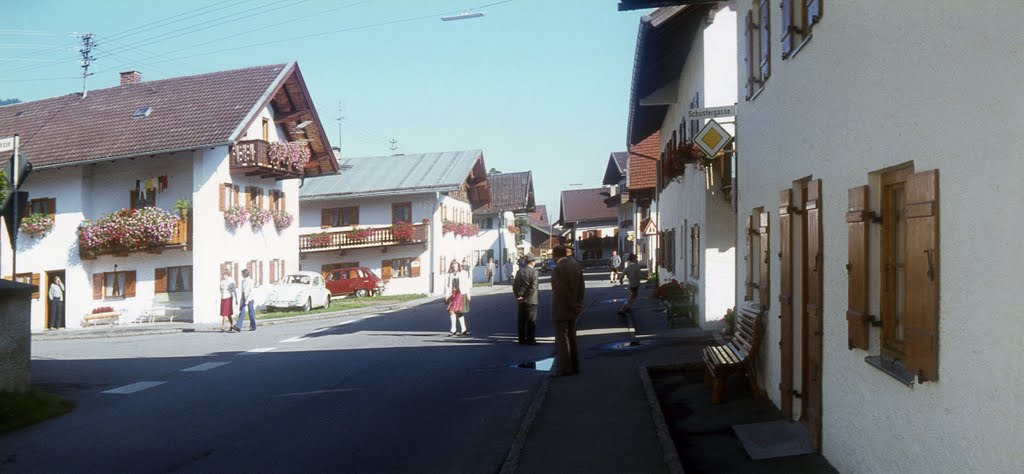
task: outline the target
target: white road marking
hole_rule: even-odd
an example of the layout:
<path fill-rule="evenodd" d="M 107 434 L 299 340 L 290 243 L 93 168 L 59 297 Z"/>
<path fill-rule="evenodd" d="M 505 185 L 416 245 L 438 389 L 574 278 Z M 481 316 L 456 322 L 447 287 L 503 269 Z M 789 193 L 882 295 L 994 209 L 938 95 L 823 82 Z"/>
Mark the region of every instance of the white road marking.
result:
<path fill-rule="evenodd" d="M 317 329 L 312 332 L 315 333 L 328 331 L 337 327 L 354 323 L 359 321 L 377 316 L 380 314 L 371 314 L 360 317 L 340 322 L 332 326 Z M 296 336 L 283 340 L 277 342 L 282 343 L 292 343 L 305 341 L 311 339 L 305 336 Z"/>
<path fill-rule="evenodd" d="M 131 394 L 167 383 L 162 381 L 147 381 L 145 382 L 140 382 L 105 391 L 100 393 L 113 394 Z"/>
<path fill-rule="evenodd" d="M 258 353 L 263 353 L 271 351 L 276 349 L 276 347 L 268 347 L 264 348 L 255 348 L 239 354 L 237 355 L 242 355 Z"/>
<path fill-rule="evenodd" d="M 180 370 L 182 372 L 192 372 L 207 371 L 227 364 L 230 362 L 207 362 L 199 365 Z"/>
<path fill-rule="evenodd" d="M 289 343 L 300 342 L 306 340 L 306 338 L 302 336 L 295 336 L 297 337 L 293 337 L 283 340 L 279 341 L 279 343 Z"/>
<path fill-rule="evenodd" d="M 274 397 L 286 397 L 297 396 L 312 395 L 328 393 L 333 393 L 354 391 L 359 389 L 347 388 L 349 389 L 341 389 L 319 390 L 312 391 L 306 392 L 290 393 L 278 395 Z"/>

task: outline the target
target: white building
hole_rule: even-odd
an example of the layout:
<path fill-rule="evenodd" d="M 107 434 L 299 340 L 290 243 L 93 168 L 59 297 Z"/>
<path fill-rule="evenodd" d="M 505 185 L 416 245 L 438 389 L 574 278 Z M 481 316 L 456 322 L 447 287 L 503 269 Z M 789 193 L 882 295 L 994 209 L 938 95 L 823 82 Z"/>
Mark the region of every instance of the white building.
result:
<path fill-rule="evenodd" d="M 737 18 L 741 99 L 737 126 L 738 235 L 751 235 L 747 255 L 766 266 L 750 268 L 738 259 L 736 298 L 767 306 L 767 325 L 757 381 L 787 416 L 805 423 L 824 456 L 841 472 L 1021 472 L 1021 396 L 1024 392 L 1024 329 L 1016 297 L 1020 290 L 1013 277 L 1024 265 L 1017 213 L 1023 206 L 1024 147 L 1022 94 L 1016 78 L 1024 77 L 1024 47 L 1017 22 L 1024 14 L 1022 2 L 976 3 L 942 0 L 927 3 L 815 1 L 741 1 Z M 756 283 L 757 293 L 743 292 L 744 283 Z"/>
<path fill-rule="evenodd" d="M 721 328 L 727 310 L 734 306 L 735 289 L 734 276 L 736 244 L 735 229 L 736 215 L 731 206 L 732 168 L 731 147 L 711 158 L 694 146 L 694 140 L 707 121 L 688 116 L 691 109 L 734 105 L 736 101 L 736 19 L 736 10 L 733 2 L 718 2 L 708 5 L 667 7 L 656 10 L 642 19 L 639 31 L 630 106 L 628 140 L 632 151 L 657 136 L 660 151 L 656 226 L 659 232 L 658 274 L 662 283 L 672 279 L 691 284 L 696 290 L 696 322 L 703 328 Z M 734 134 L 733 117 L 718 118 L 726 133 Z"/>
<path fill-rule="evenodd" d="M 489 202 L 489 185 L 482 152 L 477 150 L 340 159 L 341 172 L 337 175 L 306 179 L 300 190 L 300 232 L 298 248 L 301 253 L 301 269 L 320 272 L 339 267 L 363 266 L 368 268 L 386 281 L 385 294 L 440 294 L 443 290 L 442 277 L 453 259 L 471 263 L 473 240 L 480 232 L 472 222 L 474 210 Z M 401 236 L 402 226 L 411 226 L 411 232 Z"/>
<path fill-rule="evenodd" d="M 527 224 L 526 215 L 535 210 L 535 199 L 531 171 L 523 172 L 507 172 L 488 176 L 491 202 L 474 211 L 473 222 L 479 226 L 480 233 L 469 241 L 476 257 L 471 259 L 477 267 L 474 271 L 474 281 L 485 281 L 484 269 L 489 260 L 493 258 L 497 266 L 495 281 L 507 281 L 512 277 L 507 270 L 507 262 L 513 261 L 513 274 L 519 257 L 530 251 Z"/>
<path fill-rule="evenodd" d="M 16 279 L 40 286 L 32 305 L 32 329 L 46 328 L 47 289 L 54 277 L 61 276 L 66 286 L 66 327 L 79 327 L 93 312 L 107 308 L 121 313 L 121 321 L 160 316 L 200 322 L 220 321 L 218 283 L 223 269 L 237 275 L 240 268 L 250 268 L 261 286 L 270 283 L 281 274 L 298 268 L 298 226 L 276 226 L 274 219 L 255 227 L 248 222 L 233 230 L 227 223 L 225 215 L 244 212 L 298 214 L 298 178 L 338 170 L 297 64 L 289 63 L 144 82 L 136 71 L 124 72 L 120 86 L 0 107 L 0 131 L 21 134 L 21 154 L 36 167 L 21 189 L 30 192 L 30 218 L 52 218 L 53 229 L 40 237 L 21 232 L 17 244 Z M 124 215 L 168 214 L 169 232 L 136 242 L 78 231 L 79 227 L 125 210 Z M 112 234 L 154 227 L 109 216 L 105 219 L 122 223 Z M 12 267 L 10 243 L 3 232 L 2 273 L 10 276 Z M 306 163 L 286 161 L 277 143 L 286 141 L 294 159 L 307 152 L 313 157 Z M 179 200 L 187 207 L 183 214 L 174 208 Z M 93 241 L 79 239 L 91 234 Z"/>

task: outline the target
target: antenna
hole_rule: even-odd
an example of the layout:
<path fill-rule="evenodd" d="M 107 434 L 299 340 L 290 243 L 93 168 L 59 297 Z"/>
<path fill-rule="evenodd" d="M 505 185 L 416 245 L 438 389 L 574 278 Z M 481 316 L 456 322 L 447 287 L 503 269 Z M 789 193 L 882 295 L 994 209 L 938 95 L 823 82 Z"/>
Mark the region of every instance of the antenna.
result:
<path fill-rule="evenodd" d="M 343 106 L 341 101 L 338 101 L 337 108 L 337 116 L 336 120 L 338 125 L 338 141 L 336 145 L 340 150 L 341 145 L 342 133 L 342 122 L 345 117 L 343 114 Z"/>
<path fill-rule="evenodd" d="M 79 50 L 82 56 L 82 65 L 83 71 L 82 75 L 83 81 L 83 91 L 82 96 L 84 99 L 87 95 L 87 77 L 93 74 L 87 72 L 91 63 L 95 58 L 91 54 L 93 46 L 94 47 L 98 45 L 93 42 L 93 34 L 89 33 L 86 33 L 81 36 L 82 42 L 82 46 Z"/>
<path fill-rule="evenodd" d="M 393 139 L 389 140 L 390 145 L 389 150 L 393 153 L 391 154 L 396 154 L 396 152 L 398 148 L 397 144 L 398 142 L 396 139 L 392 138 Z"/>

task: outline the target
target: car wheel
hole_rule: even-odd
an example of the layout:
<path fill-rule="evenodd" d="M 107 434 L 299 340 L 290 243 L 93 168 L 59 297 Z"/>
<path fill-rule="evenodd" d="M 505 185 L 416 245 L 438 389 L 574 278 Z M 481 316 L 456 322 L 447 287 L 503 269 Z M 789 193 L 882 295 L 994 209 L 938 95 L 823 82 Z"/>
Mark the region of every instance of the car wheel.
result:
<path fill-rule="evenodd" d="M 307 298 L 307 299 L 302 309 L 303 312 L 307 312 L 311 310 L 312 307 L 311 298 Z"/>
<path fill-rule="evenodd" d="M 356 296 L 361 298 L 364 297 L 368 296 L 369 292 L 365 289 L 360 289 L 355 292 Z"/>
<path fill-rule="evenodd" d="M 330 307 L 332 299 L 331 295 L 329 293 L 326 298 L 325 304 L 324 307 L 325 309 Z"/>

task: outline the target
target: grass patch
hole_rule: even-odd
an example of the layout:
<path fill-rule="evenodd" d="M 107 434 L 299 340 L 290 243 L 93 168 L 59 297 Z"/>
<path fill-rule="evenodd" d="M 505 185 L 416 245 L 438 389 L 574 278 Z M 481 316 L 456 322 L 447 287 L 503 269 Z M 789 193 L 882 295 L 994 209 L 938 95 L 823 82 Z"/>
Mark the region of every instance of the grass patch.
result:
<path fill-rule="evenodd" d="M 376 306 L 390 303 L 405 302 L 426 297 L 428 295 L 422 294 L 407 294 L 403 295 L 398 295 L 380 296 L 360 298 L 354 298 L 332 299 L 331 303 L 328 308 L 320 308 L 305 312 L 298 309 L 292 310 L 277 311 L 257 314 L 257 320 L 286 318 L 310 314 L 316 314 Z"/>
<path fill-rule="evenodd" d="M 25 393 L 5 392 L 0 392 L 0 434 L 10 432 L 70 412 L 73 408 L 73 404 L 55 395 L 32 389 Z"/>

